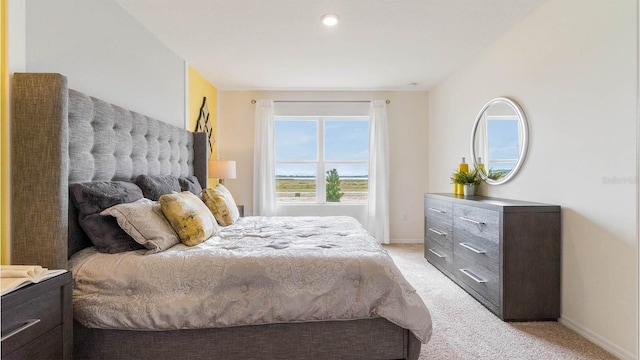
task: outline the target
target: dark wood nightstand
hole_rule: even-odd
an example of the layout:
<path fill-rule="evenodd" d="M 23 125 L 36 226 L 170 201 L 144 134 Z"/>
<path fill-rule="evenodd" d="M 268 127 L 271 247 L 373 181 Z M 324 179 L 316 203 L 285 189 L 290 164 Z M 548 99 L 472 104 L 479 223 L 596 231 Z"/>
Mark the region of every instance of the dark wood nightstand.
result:
<path fill-rule="evenodd" d="M 72 277 L 70 271 L 35 284 L 29 285 L 2 296 L 1 301 L 1 331 L 2 335 L 1 346 L 2 360 L 19 359 L 72 359 L 73 322 L 72 305 Z"/>
<path fill-rule="evenodd" d="M 244 217 L 244 205 L 237 205 L 237 209 L 238 207 L 240 217 Z"/>

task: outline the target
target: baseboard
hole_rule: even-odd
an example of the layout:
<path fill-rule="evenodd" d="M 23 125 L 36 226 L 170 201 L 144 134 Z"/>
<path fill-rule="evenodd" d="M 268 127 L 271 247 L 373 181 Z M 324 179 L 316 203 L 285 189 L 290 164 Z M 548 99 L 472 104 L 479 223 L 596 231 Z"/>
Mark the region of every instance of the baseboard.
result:
<path fill-rule="evenodd" d="M 390 243 L 393 244 L 419 244 L 424 243 L 424 239 L 390 239 Z"/>
<path fill-rule="evenodd" d="M 626 350 L 621 348 L 610 341 L 597 334 L 563 315 L 558 321 L 563 325 L 575 332 L 619 358 L 625 360 L 637 360 L 638 358 Z"/>

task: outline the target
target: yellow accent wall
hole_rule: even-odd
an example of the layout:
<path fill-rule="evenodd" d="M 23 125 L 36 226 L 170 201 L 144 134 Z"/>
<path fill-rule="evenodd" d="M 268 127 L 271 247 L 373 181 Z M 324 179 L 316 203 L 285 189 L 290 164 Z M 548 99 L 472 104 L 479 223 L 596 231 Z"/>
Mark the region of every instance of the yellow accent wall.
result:
<path fill-rule="evenodd" d="M 7 0 L 0 0 L 0 28 L 1 32 L 0 41 L 0 114 L 1 120 L 0 153 L 0 165 L 1 169 L 0 184 L 0 230 L 1 246 L 0 250 L 1 256 L 0 263 L 7 264 L 10 262 L 9 249 L 9 240 L 10 236 L 9 227 L 9 175 L 9 125 L 8 102 L 9 93 L 8 80 L 7 47 Z"/>
<path fill-rule="evenodd" d="M 217 141 L 218 137 L 217 130 L 217 107 L 218 109 L 217 89 L 206 80 L 203 76 L 189 65 L 188 70 L 188 130 L 193 131 L 195 130 L 203 100 L 203 97 L 206 97 L 209 114 L 209 120 L 212 124 L 214 135 L 216 142 L 213 147 L 213 151 L 211 155 L 211 159 L 217 159 Z M 216 183 L 210 178 L 209 185 Z"/>

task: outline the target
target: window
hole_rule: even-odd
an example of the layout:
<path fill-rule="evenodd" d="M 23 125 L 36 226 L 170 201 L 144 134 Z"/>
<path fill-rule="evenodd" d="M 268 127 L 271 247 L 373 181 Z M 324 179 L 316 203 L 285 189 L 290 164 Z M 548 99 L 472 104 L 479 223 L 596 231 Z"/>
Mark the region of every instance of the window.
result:
<path fill-rule="evenodd" d="M 276 197 L 278 203 L 366 203 L 368 194 L 369 117 L 295 117 L 283 116 L 275 118 L 275 151 Z"/>

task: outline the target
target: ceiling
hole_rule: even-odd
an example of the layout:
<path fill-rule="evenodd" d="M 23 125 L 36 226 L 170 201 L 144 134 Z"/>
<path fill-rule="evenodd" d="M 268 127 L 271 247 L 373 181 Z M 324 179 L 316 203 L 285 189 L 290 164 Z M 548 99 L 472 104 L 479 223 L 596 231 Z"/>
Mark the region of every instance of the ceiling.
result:
<path fill-rule="evenodd" d="M 220 90 L 425 90 L 431 88 L 479 53 L 545 0 L 226 0 L 114 0 L 178 55 Z M 337 26 L 327 27 L 321 24 L 320 17 L 327 13 L 337 14 L 341 20 Z"/>

